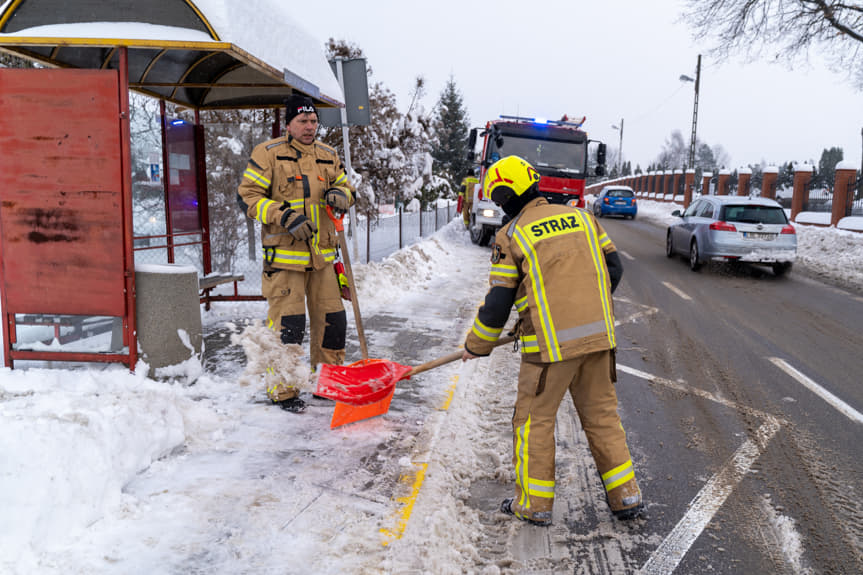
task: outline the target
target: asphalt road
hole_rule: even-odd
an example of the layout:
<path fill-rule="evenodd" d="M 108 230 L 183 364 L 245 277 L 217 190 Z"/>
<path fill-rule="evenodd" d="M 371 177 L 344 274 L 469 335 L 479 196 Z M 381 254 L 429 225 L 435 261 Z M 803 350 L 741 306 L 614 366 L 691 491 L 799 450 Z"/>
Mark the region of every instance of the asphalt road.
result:
<path fill-rule="evenodd" d="M 694 274 L 680 258 L 667 259 L 664 252 L 665 230 L 644 222 L 605 219 L 600 220 L 621 252 L 625 270 L 623 283 L 615 294 L 617 319 L 623 320 L 641 312 L 642 316 L 620 325 L 618 362 L 621 411 L 649 505 L 643 528 L 663 540 L 654 550 L 642 545 L 635 554 L 648 553 L 640 570 L 652 573 L 863 573 L 863 462 L 863 389 L 860 384 L 863 370 L 863 301 L 859 296 L 791 272 L 787 277 L 777 278 L 766 268 L 711 265 Z"/>

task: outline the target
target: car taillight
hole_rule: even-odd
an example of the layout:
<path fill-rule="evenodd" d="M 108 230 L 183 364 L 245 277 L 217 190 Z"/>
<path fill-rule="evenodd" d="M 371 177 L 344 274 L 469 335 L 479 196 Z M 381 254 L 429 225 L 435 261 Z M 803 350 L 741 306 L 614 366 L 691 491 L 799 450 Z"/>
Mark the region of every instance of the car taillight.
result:
<path fill-rule="evenodd" d="M 735 226 L 724 221 L 715 221 L 709 225 L 710 230 L 723 231 L 735 232 L 737 231 Z"/>
<path fill-rule="evenodd" d="M 607 197 L 606 196 L 603 200 L 604 205 L 605 204 L 609 204 L 610 202 L 609 198 Z"/>
<path fill-rule="evenodd" d="M 635 206 L 636 204 L 636 198 L 632 198 L 631 201 L 632 205 Z"/>
<path fill-rule="evenodd" d="M 789 224 L 784 226 L 781 231 L 781 234 L 789 234 L 796 235 L 796 231 L 795 231 L 794 227 Z"/>

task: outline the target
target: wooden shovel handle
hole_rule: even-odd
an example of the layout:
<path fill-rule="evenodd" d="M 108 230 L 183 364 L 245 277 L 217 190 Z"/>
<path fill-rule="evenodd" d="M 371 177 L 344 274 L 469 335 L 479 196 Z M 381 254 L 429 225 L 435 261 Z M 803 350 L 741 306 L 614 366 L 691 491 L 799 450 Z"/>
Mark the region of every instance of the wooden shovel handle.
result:
<path fill-rule="evenodd" d="M 417 374 L 440 366 L 457 360 L 463 358 L 463 351 L 458 351 L 414 367 L 404 376 L 407 378 Z M 493 343 L 493 347 L 496 347 L 510 343 L 515 339 L 514 336 L 507 335 Z"/>

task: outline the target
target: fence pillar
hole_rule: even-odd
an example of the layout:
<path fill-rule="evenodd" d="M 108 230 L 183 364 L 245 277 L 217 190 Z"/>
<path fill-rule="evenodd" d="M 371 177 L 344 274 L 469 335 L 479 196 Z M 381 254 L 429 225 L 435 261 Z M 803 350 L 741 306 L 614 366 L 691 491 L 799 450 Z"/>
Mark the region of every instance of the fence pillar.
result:
<path fill-rule="evenodd" d="M 687 169 L 685 174 L 684 183 L 684 193 L 683 206 L 685 210 L 689 206 L 691 202 L 694 189 L 695 175 L 695 171 L 691 169 Z"/>
<path fill-rule="evenodd" d="M 666 170 L 664 178 L 663 195 L 664 202 L 668 196 L 672 194 L 672 190 L 673 170 Z"/>
<path fill-rule="evenodd" d="M 712 172 L 703 172 L 702 176 L 701 195 L 710 195 L 710 181 L 713 176 Z"/>
<path fill-rule="evenodd" d="M 738 179 L 737 196 L 748 196 L 750 193 L 751 169 L 747 168 L 741 168 L 738 173 Z"/>
<path fill-rule="evenodd" d="M 769 166 L 764 169 L 761 192 L 761 197 L 776 200 L 776 191 L 778 175 L 778 167 L 773 166 Z"/>
<path fill-rule="evenodd" d="M 791 220 L 794 221 L 800 212 L 808 210 L 809 198 L 809 185 L 813 171 L 813 167 L 808 164 L 794 165 L 793 191 L 791 207 Z"/>
<path fill-rule="evenodd" d="M 673 172 L 673 176 L 672 191 L 671 190 L 672 197 L 672 201 L 676 201 L 676 197 L 677 197 L 681 182 L 681 175 L 682 175 L 680 171 L 674 168 Z"/>
<path fill-rule="evenodd" d="M 721 170 L 718 175 L 716 195 L 728 195 L 728 181 L 730 177 L 730 172 L 725 170 Z"/>
<path fill-rule="evenodd" d="M 835 171 L 835 175 L 831 219 L 831 226 L 837 226 L 839 222 L 842 218 L 850 215 L 855 193 L 854 185 L 856 182 L 857 171 L 855 166 L 852 166 L 850 162 L 843 161 L 838 164 Z"/>
<path fill-rule="evenodd" d="M 655 200 L 660 201 L 661 196 L 663 173 L 657 170 L 654 174 L 654 182 L 652 190 L 653 195 Z"/>

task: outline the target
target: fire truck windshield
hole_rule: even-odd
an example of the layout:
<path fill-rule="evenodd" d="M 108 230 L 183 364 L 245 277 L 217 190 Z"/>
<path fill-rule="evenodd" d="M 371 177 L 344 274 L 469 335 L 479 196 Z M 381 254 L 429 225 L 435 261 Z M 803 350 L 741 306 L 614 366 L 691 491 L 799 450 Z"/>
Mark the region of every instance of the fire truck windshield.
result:
<path fill-rule="evenodd" d="M 503 146 L 498 148 L 493 139 L 487 154 L 487 160 L 493 161 L 509 155 L 515 155 L 524 159 L 534 166 L 541 175 L 564 177 L 570 178 L 583 176 L 585 172 L 585 155 L 586 147 L 585 143 L 537 139 L 506 135 L 503 141 Z"/>

